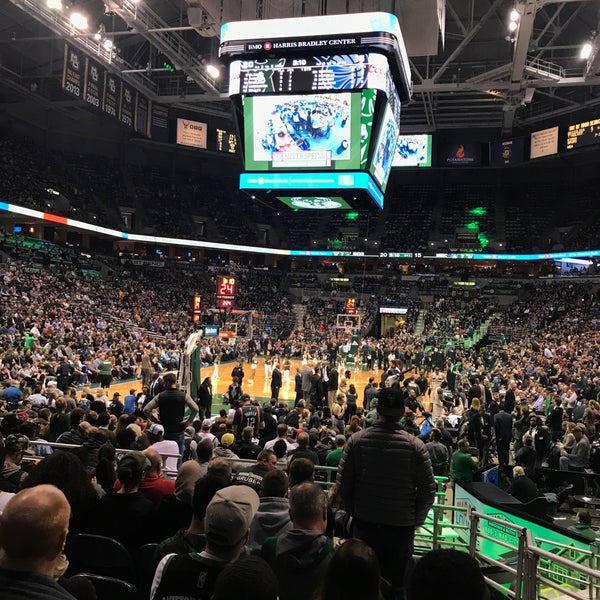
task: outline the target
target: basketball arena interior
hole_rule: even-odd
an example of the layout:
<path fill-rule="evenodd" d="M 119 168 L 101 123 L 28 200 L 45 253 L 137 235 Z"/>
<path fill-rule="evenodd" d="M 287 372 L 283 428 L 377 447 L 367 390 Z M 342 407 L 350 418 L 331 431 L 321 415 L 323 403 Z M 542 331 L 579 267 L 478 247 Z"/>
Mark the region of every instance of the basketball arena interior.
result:
<path fill-rule="evenodd" d="M 0 465 L 0 598 L 155 599 L 169 598 L 275 600 L 482 598 L 600 599 L 600 6 L 596 0 L 3 0 L 0 4 Z M 65 505 L 68 534 L 45 526 Z M 44 554 L 30 550 L 43 538 Z"/>

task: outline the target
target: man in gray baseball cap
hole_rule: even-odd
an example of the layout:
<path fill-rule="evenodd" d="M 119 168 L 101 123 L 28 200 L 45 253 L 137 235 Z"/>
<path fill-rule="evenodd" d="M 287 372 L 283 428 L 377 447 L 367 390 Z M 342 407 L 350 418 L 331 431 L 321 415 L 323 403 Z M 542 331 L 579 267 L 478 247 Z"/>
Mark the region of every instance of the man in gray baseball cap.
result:
<path fill-rule="evenodd" d="M 237 559 L 249 536 L 250 525 L 259 505 L 259 497 L 250 487 L 240 485 L 223 488 L 217 492 L 207 507 L 204 522 L 204 526 L 207 543 L 204 551 L 181 555 L 169 554 L 162 559 L 157 568 L 152 585 L 151 600 L 165 600 L 170 597 L 183 597 L 193 600 L 209 600 L 212 596 L 215 582 L 222 569 L 229 563 Z"/>

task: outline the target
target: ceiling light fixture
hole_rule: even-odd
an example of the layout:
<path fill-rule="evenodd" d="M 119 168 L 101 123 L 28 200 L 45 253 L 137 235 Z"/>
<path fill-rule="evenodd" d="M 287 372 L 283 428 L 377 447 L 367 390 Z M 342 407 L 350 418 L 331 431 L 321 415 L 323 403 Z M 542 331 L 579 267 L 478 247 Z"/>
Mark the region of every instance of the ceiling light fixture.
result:
<path fill-rule="evenodd" d="M 214 79 L 218 78 L 220 76 L 220 72 L 218 68 L 211 64 L 207 64 L 206 67 L 206 72 Z"/>
<path fill-rule="evenodd" d="M 106 51 L 110 51 L 113 47 L 113 41 L 110 39 L 108 38 L 103 41 L 103 46 Z"/>
<path fill-rule="evenodd" d="M 580 59 L 585 60 L 587 60 L 591 55 L 593 48 L 593 46 L 591 42 L 587 42 L 581 47 L 580 54 Z"/>
<path fill-rule="evenodd" d="M 75 12 L 70 15 L 70 22 L 73 27 L 80 30 L 84 30 L 88 28 L 88 23 L 87 18 L 80 13 Z"/>
<path fill-rule="evenodd" d="M 513 8 L 510 13 L 509 20 L 508 28 L 510 32 L 514 32 L 517 30 L 518 26 L 518 22 L 520 18 L 520 15 L 516 8 Z"/>
<path fill-rule="evenodd" d="M 47 0 L 46 4 L 49 9 L 56 10 L 62 10 L 63 6 L 62 5 L 62 0 Z"/>

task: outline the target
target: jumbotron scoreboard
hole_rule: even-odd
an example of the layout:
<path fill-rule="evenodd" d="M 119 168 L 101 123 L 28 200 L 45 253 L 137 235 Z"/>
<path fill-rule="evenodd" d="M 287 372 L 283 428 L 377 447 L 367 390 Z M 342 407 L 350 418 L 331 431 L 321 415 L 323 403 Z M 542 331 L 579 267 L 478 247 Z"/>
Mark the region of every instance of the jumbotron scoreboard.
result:
<path fill-rule="evenodd" d="M 389 13 L 363 13 L 359 14 L 225 23 L 222 27 L 220 57 L 228 65 L 230 97 L 233 103 L 244 162 L 244 171 L 240 177 L 240 188 L 258 193 L 265 199 L 273 198 L 296 209 L 322 209 L 364 208 L 374 202 L 381 208 L 396 149 L 400 126 L 401 105 L 410 100 L 412 89 L 409 63 L 397 18 Z"/>

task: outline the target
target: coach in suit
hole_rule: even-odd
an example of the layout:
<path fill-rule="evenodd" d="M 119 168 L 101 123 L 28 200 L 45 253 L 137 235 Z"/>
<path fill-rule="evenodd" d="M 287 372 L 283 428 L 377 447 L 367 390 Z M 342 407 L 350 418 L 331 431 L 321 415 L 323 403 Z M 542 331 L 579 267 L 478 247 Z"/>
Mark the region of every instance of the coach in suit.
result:
<path fill-rule="evenodd" d="M 271 376 L 271 397 L 277 400 L 279 399 L 279 392 L 282 385 L 282 377 L 281 372 L 276 364 L 275 364 L 272 371 Z"/>
<path fill-rule="evenodd" d="M 503 405 L 499 412 L 494 417 L 494 421 L 493 423 L 495 432 L 498 457 L 498 461 L 500 465 L 509 464 L 509 455 L 510 443 L 512 439 L 513 421 L 513 415 L 507 412 L 505 406 Z"/>

